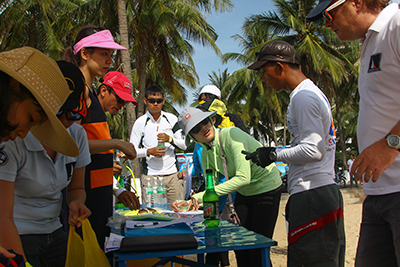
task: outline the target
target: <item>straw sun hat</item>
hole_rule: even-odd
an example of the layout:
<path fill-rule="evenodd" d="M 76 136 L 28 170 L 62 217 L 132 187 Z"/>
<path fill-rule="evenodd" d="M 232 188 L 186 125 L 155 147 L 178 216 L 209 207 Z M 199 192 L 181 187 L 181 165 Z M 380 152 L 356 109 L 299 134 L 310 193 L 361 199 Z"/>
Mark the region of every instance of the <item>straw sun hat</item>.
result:
<path fill-rule="evenodd" d="M 31 47 L 23 47 L 0 53 L 0 70 L 4 72 L 25 86 L 34 96 L 44 111 L 48 118 L 44 123 L 32 127 L 31 132 L 39 141 L 60 153 L 69 156 L 78 156 L 79 150 L 73 139 L 59 120 L 55 115 L 68 97 L 69 93 L 69 87 L 61 71 L 55 61 L 41 52 Z"/>

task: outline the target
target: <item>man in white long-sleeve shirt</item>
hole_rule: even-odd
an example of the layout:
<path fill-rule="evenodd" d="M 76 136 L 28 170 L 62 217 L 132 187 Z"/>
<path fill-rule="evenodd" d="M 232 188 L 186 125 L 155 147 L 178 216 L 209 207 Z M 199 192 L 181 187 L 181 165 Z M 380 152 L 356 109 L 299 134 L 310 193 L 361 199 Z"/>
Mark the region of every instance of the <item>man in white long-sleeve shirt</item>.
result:
<path fill-rule="evenodd" d="M 165 112 L 161 110 L 165 102 L 163 89 L 157 86 L 151 86 L 146 89 L 144 102 L 148 108 L 147 112 L 136 120 L 133 126 L 131 134 L 130 142 L 134 144 L 138 158 L 146 158 L 146 165 L 143 169 L 144 174 L 141 176 L 142 192 L 142 196 L 144 196 L 146 180 L 147 177 L 151 177 L 151 182 L 154 186 L 154 178 L 162 176 L 164 184 L 167 189 L 167 201 L 172 202 L 178 199 L 179 193 L 183 198 L 183 177 L 176 167 L 175 146 L 186 151 L 185 139 L 182 134 L 182 130 L 172 131 L 177 121 L 177 117 L 170 113 Z"/>
<path fill-rule="evenodd" d="M 299 59 L 293 46 L 283 41 L 274 41 L 265 45 L 257 55 L 257 62 L 250 66 L 249 69 L 262 70 L 264 82 L 276 91 L 286 90 L 290 92 L 290 101 L 287 113 L 287 123 L 291 136 L 291 147 L 276 152 L 274 147 L 262 147 L 246 157 L 261 166 L 266 166 L 277 160 L 290 164 L 288 179 L 288 191 L 290 195 L 286 208 L 286 219 L 289 225 L 288 242 L 288 266 L 344 266 L 345 242 L 343 215 L 343 200 L 340 191 L 334 182 L 334 166 L 336 138 L 329 101 L 320 89 L 301 72 Z"/>

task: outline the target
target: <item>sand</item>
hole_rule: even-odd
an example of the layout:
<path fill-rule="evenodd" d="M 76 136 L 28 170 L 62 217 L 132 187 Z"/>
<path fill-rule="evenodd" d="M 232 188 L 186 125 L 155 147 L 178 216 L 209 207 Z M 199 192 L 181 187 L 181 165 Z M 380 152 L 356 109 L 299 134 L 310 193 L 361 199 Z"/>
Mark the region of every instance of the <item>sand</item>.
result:
<path fill-rule="evenodd" d="M 362 203 L 365 197 L 362 186 L 358 188 L 352 188 L 348 187 L 341 189 L 344 201 L 344 214 L 346 238 L 346 253 L 345 266 L 347 267 L 354 266 L 356 250 L 358 241 L 362 210 Z M 271 248 L 271 259 L 273 267 L 285 267 L 287 258 L 287 241 L 286 226 L 284 218 L 282 214 L 285 212 L 285 207 L 288 197 L 289 197 L 287 193 L 282 195 L 278 219 L 275 229 L 273 239 L 278 242 L 278 245 Z M 229 251 L 230 267 L 237 267 L 235 255 L 233 251 Z M 184 257 L 192 260 L 196 259 L 195 255 L 190 255 Z"/>
<path fill-rule="evenodd" d="M 358 240 L 362 209 L 362 203 L 365 197 L 363 193 L 362 187 L 356 188 L 345 187 L 347 188 L 341 189 L 344 200 L 344 213 L 346 237 L 346 260 L 345 266 L 347 267 L 354 266 L 355 257 Z M 277 246 L 271 248 L 271 260 L 274 267 L 282 267 L 286 266 L 287 246 L 287 240 L 285 220 L 282 214 L 285 212 L 285 206 L 288 198 L 288 194 L 283 194 L 282 196 L 279 214 L 274 234 L 273 239 L 278 242 Z M 237 267 L 234 252 L 230 250 L 230 267 Z"/>

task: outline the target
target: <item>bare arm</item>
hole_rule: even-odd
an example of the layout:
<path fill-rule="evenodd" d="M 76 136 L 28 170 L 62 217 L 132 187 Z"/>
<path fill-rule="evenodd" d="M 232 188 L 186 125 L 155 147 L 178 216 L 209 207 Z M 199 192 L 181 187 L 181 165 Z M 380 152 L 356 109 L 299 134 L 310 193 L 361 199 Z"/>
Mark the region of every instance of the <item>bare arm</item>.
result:
<path fill-rule="evenodd" d="M 4 181 L 0 181 L 0 245 L 6 249 L 13 249 L 17 253 L 23 255 L 25 259 L 25 257 L 21 241 L 16 227 L 13 219 L 14 197 L 14 182 Z"/>
<path fill-rule="evenodd" d="M 383 171 L 387 169 L 394 161 L 398 155 L 399 151 L 393 148 L 389 147 L 385 138 L 382 139 L 374 143 L 368 147 L 364 149 L 361 153 L 355 160 L 352 166 L 351 170 L 351 174 L 355 175 L 356 180 L 361 180 L 364 173 L 364 181 L 368 183 L 372 176 L 372 181 L 375 182 L 378 180 Z M 400 121 L 398 121 L 396 125 L 392 129 L 389 133 L 400 135 Z"/>
<path fill-rule="evenodd" d="M 84 205 L 86 198 L 86 193 L 84 187 L 85 166 L 81 168 L 74 169 L 71 181 L 67 188 L 67 203 L 70 209 L 68 221 L 70 225 L 80 227 L 81 223 L 76 220 L 79 216 L 83 219 L 91 215 L 91 211 Z"/>
<path fill-rule="evenodd" d="M 109 139 L 105 140 L 88 140 L 90 153 L 95 154 L 107 151 L 113 149 L 117 149 L 123 152 L 126 156 L 126 158 L 131 160 L 135 158 L 136 158 L 136 151 L 132 143 L 118 139 Z"/>

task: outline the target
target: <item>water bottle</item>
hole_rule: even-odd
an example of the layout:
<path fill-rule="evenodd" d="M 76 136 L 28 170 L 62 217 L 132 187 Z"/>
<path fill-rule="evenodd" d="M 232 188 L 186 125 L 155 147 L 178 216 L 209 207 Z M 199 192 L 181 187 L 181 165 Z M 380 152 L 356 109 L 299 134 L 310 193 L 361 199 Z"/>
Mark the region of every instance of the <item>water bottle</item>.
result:
<path fill-rule="evenodd" d="M 151 178 L 149 177 L 146 178 L 145 191 L 145 199 L 146 207 L 151 207 L 152 205 L 153 192 L 153 188 L 151 184 Z"/>
<path fill-rule="evenodd" d="M 167 204 L 167 191 L 166 186 L 165 186 L 163 181 L 163 177 L 159 177 L 159 186 L 161 190 L 160 199 L 160 204 Z"/>
<path fill-rule="evenodd" d="M 158 142 L 157 146 L 160 147 L 165 147 L 165 143 L 163 142 Z"/>
<path fill-rule="evenodd" d="M 160 202 L 160 196 L 158 192 L 158 182 L 157 177 L 154 177 L 153 180 L 154 181 L 153 188 L 153 205 L 155 206 L 159 206 Z"/>

